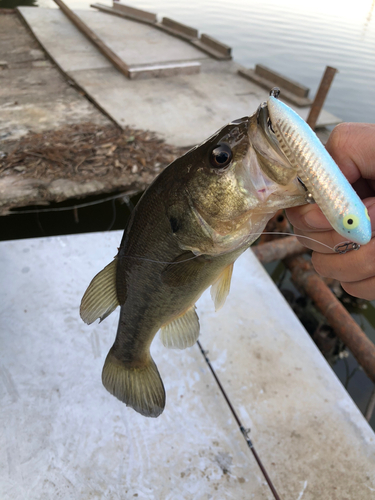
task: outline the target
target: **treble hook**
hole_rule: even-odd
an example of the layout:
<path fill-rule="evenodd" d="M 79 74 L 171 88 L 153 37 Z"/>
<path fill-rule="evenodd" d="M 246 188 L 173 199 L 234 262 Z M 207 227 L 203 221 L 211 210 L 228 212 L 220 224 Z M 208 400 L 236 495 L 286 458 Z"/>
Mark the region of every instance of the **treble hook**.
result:
<path fill-rule="evenodd" d="M 306 203 L 313 204 L 315 203 L 315 201 L 312 194 L 310 193 L 305 185 L 302 180 L 298 177 L 297 176 L 297 181 L 301 184 L 304 189 L 306 193 L 305 198 Z"/>
<path fill-rule="evenodd" d="M 277 98 L 279 97 L 280 93 L 280 88 L 278 87 L 273 87 L 270 92 L 270 96 Z"/>

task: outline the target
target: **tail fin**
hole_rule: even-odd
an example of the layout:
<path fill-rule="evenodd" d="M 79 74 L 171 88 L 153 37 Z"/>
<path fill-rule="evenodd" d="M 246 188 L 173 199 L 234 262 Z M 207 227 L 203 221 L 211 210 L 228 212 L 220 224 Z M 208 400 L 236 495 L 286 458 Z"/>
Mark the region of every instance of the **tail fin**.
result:
<path fill-rule="evenodd" d="M 104 386 L 107 390 L 121 401 L 143 415 L 149 417 L 157 417 L 163 412 L 165 405 L 165 393 L 164 386 L 156 365 L 150 355 L 146 363 L 142 366 L 135 367 L 128 363 L 124 363 L 119 359 L 110 351 L 107 357 L 103 368 L 102 377 L 102 381 Z"/>

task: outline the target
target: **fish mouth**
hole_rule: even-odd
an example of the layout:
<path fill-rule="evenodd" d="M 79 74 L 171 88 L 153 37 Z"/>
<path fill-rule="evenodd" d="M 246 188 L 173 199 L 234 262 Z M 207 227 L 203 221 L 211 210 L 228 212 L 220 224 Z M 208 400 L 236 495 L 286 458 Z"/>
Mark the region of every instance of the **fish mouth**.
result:
<path fill-rule="evenodd" d="M 259 174 L 271 181 L 279 186 L 289 186 L 293 181 L 297 182 L 297 172 L 294 166 L 292 166 L 287 157 L 282 150 L 272 128 L 272 123 L 270 119 L 267 102 L 263 102 L 258 108 L 257 112 L 249 119 L 248 132 L 250 143 L 255 154 L 259 170 Z"/>
<path fill-rule="evenodd" d="M 271 146 L 277 151 L 281 154 L 281 150 L 273 129 L 271 119 L 269 114 L 267 102 L 265 100 L 258 108 L 256 114 L 257 124 L 260 128 L 266 140 L 269 144 Z"/>

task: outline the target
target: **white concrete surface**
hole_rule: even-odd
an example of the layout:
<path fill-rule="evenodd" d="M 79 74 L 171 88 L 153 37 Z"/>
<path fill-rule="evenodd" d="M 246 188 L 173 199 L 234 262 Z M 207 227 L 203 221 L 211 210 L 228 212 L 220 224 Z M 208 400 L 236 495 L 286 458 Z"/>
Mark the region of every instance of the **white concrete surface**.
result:
<path fill-rule="evenodd" d="M 164 413 L 157 420 L 144 418 L 122 404 L 101 386 L 101 370 L 107 352 L 115 337 L 118 313 L 114 313 L 102 323 L 87 326 L 80 320 L 78 310 L 81 296 L 93 275 L 112 259 L 121 238 L 120 232 L 0 242 L 0 343 L 0 500 L 89 499 L 189 500 L 194 499 L 244 499 L 271 500 L 272 496 L 196 346 L 184 351 L 167 350 L 155 339 L 152 352 L 166 386 L 167 404 Z M 222 310 L 215 314 L 208 292 L 203 296 L 198 305 L 202 331 L 201 340 L 245 426 L 252 428 L 251 437 L 283 500 L 367 500 L 375 497 L 375 435 L 251 251 L 246 252 L 235 265 L 231 294 Z"/>
<path fill-rule="evenodd" d="M 211 135 L 219 128 L 233 120 L 253 113 L 268 96 L 268 92 L 237 74 L 239 65 L 231 61 L 217 61 L 185 42 L 153 27 L 101 12 L 81 10 L 75 12 L 125 63 L 134 66 L 145 64 L 172 63 L 182 61 L 196 61 L 201 63 L 201 73 L 193 75 L 185 75 L 145 80 L 129 80 L 116 70 L 59 10 L 27 7 L 19 7 L 19 11 L 41 44 L 61 69 L 73 80 L 119 125 L 151 130 L 170 143 L 179 146 L 191 146 L 201 142 Z M 323 109 L 318 121 L 319 126 L 336 124 L 341 121 Z M 295 109 L 306 120 L 309 108 Z"/>

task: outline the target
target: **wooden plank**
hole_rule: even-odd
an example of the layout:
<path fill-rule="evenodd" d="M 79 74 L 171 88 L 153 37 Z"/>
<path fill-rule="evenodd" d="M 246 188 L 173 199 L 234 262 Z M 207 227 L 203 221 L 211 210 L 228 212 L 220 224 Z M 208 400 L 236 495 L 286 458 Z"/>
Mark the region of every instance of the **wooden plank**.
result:
<path fill-rule="evenodd" d="M 254 69 L 247 69 L 243 68 L 238 70 L 238 74 L 245 78 L 270 91 L 272 87 L 275 87 L 275 82 L 264 78 L 257 74 Z M 291 92 L 282 86 L 280 86 L 282 98 L 300 107 L 305 107 L 311 105 L 312 101 L 306 97 L 300 97 Z"/>
<path fill-rule="evenodd" d="M 55 2 L 76 27 L 87 37 L 89 41 L 93 43 L 102 54 L 123 74 L 130 79 L 129 67 L 100 39 L 69 7 L 68 8 L 62 0 L 54 0 Z"/>
<path fill-rule="evenodd" d="M 186 25 L 173 20 L 167 17 L 163 17 L 162 21 L 162 25 L 166 26 L 189 37 L 194 38 L 198 38 L 198 30 L 189 26 Z"/>
<path fill-rule="evenodd" d="M 308 97 L 309 89 L 295 81 L 276 72 L 267 67 L 260 64 L 255 65 L 255 72 L 261 77 L 271 81 L 277 86 L 281 87 L 286 90 L 294 94 L 299 97 Z"/>
<path fill-rule="evenodd" d="M 227 57 L 231 57 L 231 47 L 230 47 L 225 44 L 206 34 L 202 34 L 200 38 L 200 40 L 204 45 L 208 46 L 218 52 Z"/>
<path fill-rule="evenodd" d="M 155 25 L 155 23 L 154 22 L 142 17 L 138 17 L 130 14 L 118 9 L 118 10 L 106 5 L 96 3 L 94 4 L 90 4 L 90 7 L 92 7 L 106 13 L 127 19 L 146 24 L 151 25 Z"/>
<path fill-rule="evenodd" d="M 201 64 L 198 62 L 184 62 L 180 63 L 176 63 L 153 65 L 134 67 L 129 67 L 130 75 L 130 79 L 142 79 L 160 77 L 169 77 L 179 75 L 187 75 L 196 74 L 200 72 Z"/>
<path fill-rule="evenodd" d="M 204 44 L 200 39 L 190 39 L 190 42 L 193 46 L 212 57 L 218 60 L 229 60 L 233 58 L 229 55 L 224 55 L 223 53 L 216 50 L 208 45 Z"/>
<path fill-rule="evenodd" d="M 157 21 L 157 15 L 153 13 L 139 9 L 128 6 L 119 2 L 113 1 L 113 8 L 124 13 L 129 18 L 138 20 L 139 19 L 145 20 L 149 22 L 153 23 Z"/>
<path fill-rule="evenodd" d="M 223 43 L 219 51 L 217 45 L 212 43 L 210 44 L 202 42 L 201 38 L 192 37 L 182 30 L 178 30 L 161 22 L 152 22 L 144 18 L 134 16 L 120 10 L 115 10 L 114 8 L 103 5 L 103 4 L 96 3 L 89 5 L 103 12 L 139 22 L 151 25 L 156 28 L 171 35 L 187 42 L 203 52 L 219 60 L 227 60 L 232 58 L 230 54 L 231 48 L 226 46 L 226 50 L 223 49 L 224 45 Z M 206 36 L 202 39 L 207 43 L 208 38 L 213 38 Z M 214 41 L 219 44 L 221 42 Z M 174 21 L 177 24 L 183 25 Z"/>

